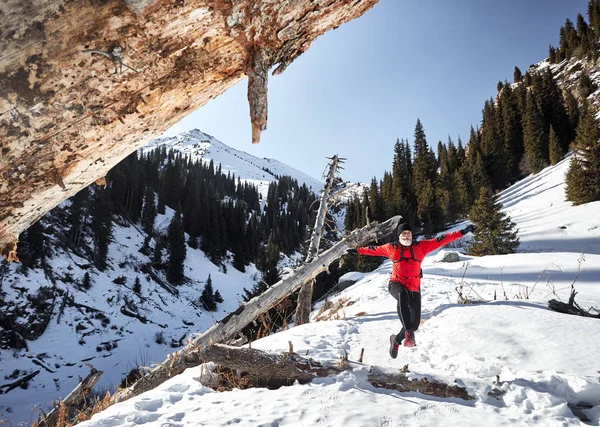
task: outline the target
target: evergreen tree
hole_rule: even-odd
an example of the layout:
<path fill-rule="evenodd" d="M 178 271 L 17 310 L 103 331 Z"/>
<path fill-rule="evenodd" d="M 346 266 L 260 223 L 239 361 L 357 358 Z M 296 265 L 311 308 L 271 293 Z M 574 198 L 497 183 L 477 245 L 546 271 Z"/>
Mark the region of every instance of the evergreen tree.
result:
<path fill-rule="evenodd" d="M 590 50 L 591 46 L 591 41 L 589 37 L 589 30 L 588 25 L 585 20 L 581 13 L 578 13 L 576 21 L 576 27 L 577 25 L 576 33 L 579 38 L 579 46 L 575 50 L 574 54 L 579 58 L 586 56 Z"/>
<path fill-rule="evenodd" d="M 517 236 L 517 231 L 514 224 L 511 219 L 501 212 L 501 206 L 488 188 L 481 188 L 478 198 L 472 208 L 470 214 L 470 218 L 475 226 L 473 243 L 469 249 L 469 253 L 477 256 L 506 254 L 513 253 L 519 245 L 519 240 Z"/>
<path fill-rule="evenodd" d="M 137 294 L 137 295 L 141 295 L 141 282 L 138 275 L 136 278 L 134 284 L 132 288 L 133 292 Z"/>
<path fill-rule="evenodd" d="M 162 252 L 165 247 L 164 240 L 164 236 L 160 235 L 156 236 L 154 249 L 152 259 L 153 267 L 162 269 L 164 267 L 162 257 L 163 253 Z"/>
<path fill-rule="evenodd" d="M 164 185 L 161 185 L 158 193 L 157 212 L 159 214 L 164 215 L 166 212 L 165 198 L 165 194 Z"/>
<path fill-rule="evenodd" d="M 553 165 L 557 164 L 563 157 L 563 153 L 562 149 L 561 144 L 557 137 L 553 127 L 551 125 L 550 129 L 549 144 L 549 150 L 550 164 Z"/>
<path fill-rule="evenodd" d="M 567 189 L 567 198 L 575 204 L 581 204 L 593 201 L 600 200 L 600 132 L 593 108 L 585 99 L 581 111 L 581 117 L 576 131 L 577 135 L 573 145 L 574 157 L 580 157 L 576 160 L 573 160 L 569 171 L 566 177 Z"/>
<path fill-rule="evenodd" d="M 344 227 L 346 231 L 348 233 L 352 231 L 356 228 L 356 222 L 354 206 L 355 205 L 354 200 L 349 200 L 347 205 L 346 208 L 346 212 L 344 220 Z"/>
<path fill-rule="evenodd" d="M 168 237 L 169 260 L 168 260 L 166 276 L 168 281 L 173 284 L 178 285 L 183 284 L 185 279 L 184 270 L 184 263 L 186 256 L 186 250 L 185 237 L 182 224 L 181 216 L 180 212 L 176 212 L 173 217 L 169 225 L 167 239 Z"/>
<path fill-rule="evenodd" d="M 520 83 L 523 77 L 521 70 L 520 71 L 519 67 L 515 66 L 513 76 L 514 83 Z"/>
<path fill-rule="evenodd" d="M 441 229 L 444 223 L 444 218 L 442 208 L 440 204 L 434 187 L 429 180 L 425 184 L 419 198 L 418 211 L 418 216 L 423 228 L 423 233 L 427 236 L 432 235 Z"/>
<path fill-rule="evenodd" d="M 499 113 L 502 117 L 503 128 L 501 133 L 503 140 L 505 155 L 505 168 L 504 172 L 505 178 L 501 184 L 504 186 L 513 182 L 520 178 L 519 163 L 523 153 L 523 137 L 522 120 L 518 106 L 517 94 L 509 87 L 507 87 L 499 100 Z"/>
<path fill-rule="evenodd" d="M 157 215 L 157 210 L 155 204 L 155 200 L 154 191 L 148 186 L 145 192 L 142 212 L 141 217 L 141 222 L 142 228 L 146 234 L 150 236 L 153 235 L 154 229 L 154 225 L 155 219 Z"/>
<path fill-rule="evenodd" d="M 537 173 L 548 164 L 548 137 L 544 120 L 537 102 L 532 93 L 528 91 L 526 101 L 526 111 L 523 128 L 524 132 L 524 155 L 521 164 L 521 168 L 524 173 Z"/>
<path fill-rule="evenodd" d="M 564 153 L 567 151 L 571 142 L 575 139 L 577 126 L 579 121 L 580 112 L 578 102 L 577 100 L 571 91 L 567 90 L 565 94 L 565 102 L 567 111 L 567 115 L 569 124 L 569 134 L 567 140 L 562 142 L 564 143 L 562 148 Z"/>
<path fill-rule="evenodd" d="M 94 260 L 97 268 L 102 271 L 108 267 L 107 261 L 109 244 L 112 237 L 113 226 L 112 215 L 112 204 L 110 200 L 109 193 L 106 189 L 102 191 L 97 187 L 92 201 L 91 212 L 91 228 L 94 246 Z"/>
<path fill-rule="evenodd" d="M 279 260 L 279 248 L 274 241 L 273 237 L 270 237 L 263 258 L 260 263 L 260 268 L 263 273 L 263 281 L 269 286 L 270 286 L 278 282 L 280 279 L 278 268 L 277 268 Z"/>
<path fill-rule="evenodd" d="M 33 224 L 24 232 L 19 236 L 19 243 L 17 246 L 17 256 L 24 267 L 31 268 L 36 268 L 40 267 L 45 255 L 45 243 L 44 228 L 41 223 L 40 219 Z"/>
<path fill-rule="evenodd" d="M 548 58 L 550 63 L 556 63 L 556 49 L 551 45 L 549 45 L 549 49 Z"/>
<path fill-rule="evenodd" d="M 376 178 L 373 176 L 369 190 L 369 205 L 370 219 L 376 221 L 383 221 L 388 218 L 384 218 L 384 210 L 383 201 L 379 193 L 379 191 Z"/>
<path fill-rule="evenodd" d="M 497 114 L 493 99 L 485 102 L 483 113 L 483 119 L 481 129 L 481 149 L 485 167 L 487 174 L 494 189 L 500 189 L 505 187 L 508 182 L 508 174 L 505 173 L 506 161 L 505 145 L 501 134 L 502 126 L 501 114 Z M 504 102 L 504 96 L 502 96 L 500 101 Z"/>
<path fill-rule="evenodd" d="M 414 140 L 414 150 L 413 175 L 413 183 L 414 191 L 418 196 L 427 183 L 435 179 L 436 173 L 435 163 L 432 163 L 428 145 L 422 124 L 418 118 L 415 129 Z"/>
<path fill-rule="evenodd" d="M 81 287 L 86 290 L 88 290 L 90 289 L 92 284 L 91 279 L 90 273 L 86 271 L 84 275 L 82 280 Z"/>
<path fill-rule="evenodd" d="M 70 208 L 69 215 L 67 219 L 69 223 L 69 236 L 70 240 L 76 247 L 80 247 L 82 243 L 84 228 L 86 222 L 89 202 L 89 189 L 86 187 L 80 191 L 74 196 L 71 198 L 72 202 Z"/>
<path fill-rule="evenodd" d="M 586 174 L 577 156 L 573 156 L 570 166 L 565 178 L 566 180 L 566 192 L 567 200 L 572 201 L 574 205 L 576 205 L 591 202 L 588 191 L 586 187 Z"/>
<path fill-rule="evenodd" d="M 480 153 L 476 153 L 473 161 L 470 166 L 471 189 L 476 195 L 480 188 L 487 188 L 491 187 L 490 183 L 484 164 L 482 157 Z"/>
<path fill-rule="evenodd" d="M 212 280 L 210 274 L 209 275 L 201 295 L 200 300 L 201 303 L 207 311 L 216 311 L 217 307 L 217 303 L 215 300 L 215 296 L 212 284 Z"/>
<path fill-rule="evenodd" d="M 588 74 L 584 72 L 581 75 L 578 82 L 578 93 L 582 98 L 586 98 L 590 96 L 594 92 L 597 90 L 597 86 L 591 79 Z"/>
<path fill-rule="evenodd" d="M 214 301 L 217 303 L 223 303 L 224 301 L 219 291 L 217 289 L 214 294 Z"/>
<path fill-rule="evenodd" d="M 590 0 L 588 4 L 588 19 L 590 23 L 593 30 L 593 36 L 596 40 L 600 39 L 600 0 Z"/>

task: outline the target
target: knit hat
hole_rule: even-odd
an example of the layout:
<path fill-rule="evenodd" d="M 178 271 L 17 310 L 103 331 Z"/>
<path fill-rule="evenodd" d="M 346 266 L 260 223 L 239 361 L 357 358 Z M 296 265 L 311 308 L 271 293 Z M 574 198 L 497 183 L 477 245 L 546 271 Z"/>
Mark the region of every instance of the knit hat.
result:
<path fill-rule="evenodd" d="M 398 226 L 398 235 L 399 235 L 404 231 L 408 231 L 412 232 L 412 227 L 407 223 L 403 223 Z"/>

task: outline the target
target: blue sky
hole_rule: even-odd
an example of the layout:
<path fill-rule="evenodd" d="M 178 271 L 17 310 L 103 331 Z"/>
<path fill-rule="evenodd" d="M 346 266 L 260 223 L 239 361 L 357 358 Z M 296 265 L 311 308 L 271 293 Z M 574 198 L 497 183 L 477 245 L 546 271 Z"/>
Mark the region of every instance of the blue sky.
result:
<path fill-rule="evenodd" d="M 374 8 L 361 17 L 323 35 L 280 76 L 270 76 L 268 97 L 269 107 L 268 124 L 259 144 L 251 145 L 251 132 L 245 80 L 191 114 L 167 131 L 166 135 L 174 135 L 189 129 L 197 128 L 214 136 L 226 144 L 259 157 L 274 158 L 320 179 L 327 164 L 326 158 L 336 154 L 348 159 L 342 176 L 345 180 L 367 182 L 375 175 L 380 180 L 385 170 L 391 170 L 395 138 L 408 138 L 412 142 L 417 117 L 421 119 L 429 142 L 435 149 L 439 140 L 446 141 L 450 135 L 456 143 L 459 134 L 465 143 L 468 139 L 470 125 L 479 125 L 484 101 L 495 95 L 497 82 L 506 78 L 511 83 L 515 64 L 524 72 L 530 65 L 547 57 L 549 43 L 557 46 L 560 27 L 568 16 L 574 23 L 578 12 L 587 17 L 587 0 L 381 0 Z"/>

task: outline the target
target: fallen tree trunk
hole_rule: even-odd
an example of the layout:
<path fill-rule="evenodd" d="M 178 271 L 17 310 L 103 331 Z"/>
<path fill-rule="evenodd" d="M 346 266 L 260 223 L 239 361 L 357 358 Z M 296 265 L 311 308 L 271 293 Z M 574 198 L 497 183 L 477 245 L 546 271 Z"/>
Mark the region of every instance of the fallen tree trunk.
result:
<path fill-rule="evenodd" d="M 418 392 L 424 394 L 443 398 L 454 397 L 472 401 L 473 397 L 468 394 L 467 390 L 456 385 L 450 385 L 436 381 L 430 381 L 426 378 L 416 379 L 410 379 L 403 373 L 390 373 L 382 371 L 374 367 L 367 377 L 369 381 L 374 387 L 396 390 L 402 392 Z"/>
<path fill-rule="evenodd" d="M 38 427 L 52 427 L 56 425 L 59 415 L 61 406 L 63 406 L 67 411 L 80 405 L 93 387 L 99 379 L 103 373 L 103 371 L 99 371 L 89 365 L 90 367 L 90 372 L 86 378 L 80 381 L 76 388 L 70 393 L 44 417 L 38 421 Z"/>
<path fill-rule="evenodd" d="M 36 376 L 40 373 L 40 370 L 37 370 L 11 383 L 5 384 L 1 386 L 0 387 L 0 394 L 4 394 L 22 385 L 27 383 Z"/>
<path fill-rule="evenodd" d="M 251 348 L 236 347 L 220 344 L 214 344 L 203 348 L 192 355 L 199 364 L 203 360 L 213 362 L 221 366 L 236 370 L 256 386 L 274 388 L 291 385 L 296 381 L 302 384 L 310 382 L 317 377 L 324 377 L 342 370 L 337 366 L 324 366 L 314 360 L 305 358 L 295 353 L 284 353 L 280 354 Z M 188 363 L 192 360 L 188 356 Z"/>
<path fill-rule="evenodd" d="M 187 358 L 188 363 L 201 363 L 209 360 L 219 365 L 238 371 L 239 375 L 248 379 L 254 386 L 278 387 L 292 385 L 296 380 L 300 383 L 309 383 L 315 378 L 338 373 L 346 369 L 350 369 L 355 362 L 344 360 L 340 363 L 329 365 L 325 365 L 292 352 L 279 354 L 256 349 L 235 347 L 219 344 L 214 344 L 192 353 Z M 408 370 L 407 366 L 402 372 L 386 372 L 376 367 L 371 367 L 367 377 L 368 381 L 375 387 L 396 390 L 402 392 L 417 392 L 443 398 L 453 397 L 468 400 L 473 399 L 464 388 L 435 381 L 431 381 L 426 378 L 409 379 L 406 374 Z"/>
<path fill-rule="evenodd" d="M 589 312 L 582 309 L 578 306 L 574 305 L 571 305 L 567 303 L 561 302 L 555 299 L 553 299 L 548 302 L 548 307 L 552 310 L 562 313 L 573 315 L 579 315 L 579 316 L 595 318 L 600 319 L 600 314 L 593 315 Z"/>
<path fill-rule="evenodd" d="M 255 320 L 263 313 L 300 288 L 303 283 L 314 280 L 321 273 L 328 270 L 329 265 L 342 256 L 348 248 L 360 246 L 388 235 L 391 230 L 395 230 L 402 217 L 396 216 L 380 224 L 374 222 L 370 225 L 354 232 L 308 263 L 301 266 L 291 275 L 275 284 L 262 294 L 242 305 L 234 312 L 230 314 L 194 339 L 186 348 L 181 351 L 181 355 L 172 354 L 163 362 L 127 389 L 121 390 L 113 395 L 113 403 L 123 401 L 156 387 L 168 379 L 182 372 L 187 367 L 186 363 L 179 363 L 177 359 L 191 352 L 215 343 L 221 343 L 233 337 L 247 325 Z"/>
<path fill-rule="evenodd" d="M 575 301 L 575 297 L 577 293 L 573 288 L 568 303 L 566 303 L 553 299 L 548 302 L 549 309 L 566 314 L 577 315 L 585 317 L 597 318 L 600 319 L 600 313 L 596 314 L 597 315 L 592 314 L 588 311 L 583 310 Z"/>

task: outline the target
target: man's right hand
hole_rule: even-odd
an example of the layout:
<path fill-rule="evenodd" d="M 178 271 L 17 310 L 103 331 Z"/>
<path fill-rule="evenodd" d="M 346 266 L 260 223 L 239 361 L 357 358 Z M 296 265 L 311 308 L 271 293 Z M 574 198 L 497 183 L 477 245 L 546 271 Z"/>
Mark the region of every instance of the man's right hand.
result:
<path fill-rule="evenodd" d="M 347 254 L 358 254 L 358 252 L 356 248 L 348 248 L 346 251 Z"/>

